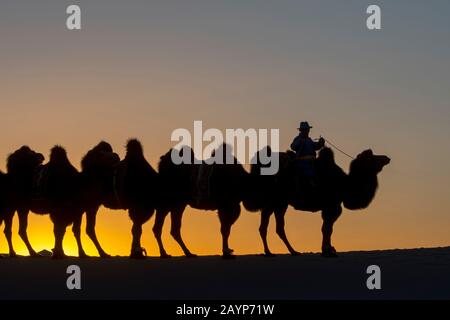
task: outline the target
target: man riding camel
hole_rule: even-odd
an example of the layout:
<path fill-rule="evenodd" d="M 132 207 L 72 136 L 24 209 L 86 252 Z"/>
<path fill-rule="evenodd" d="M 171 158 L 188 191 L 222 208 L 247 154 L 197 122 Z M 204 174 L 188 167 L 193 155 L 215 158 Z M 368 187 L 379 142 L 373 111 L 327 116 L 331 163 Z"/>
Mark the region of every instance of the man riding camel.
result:
<path fill-rule="evenodd" d="M 325 141 L 322 137 L 316 142 L 309 137 L 309 133 L 312 126 L 310 126 L 308 122 L 305 121 L 300 123 L 299 129 L 299 135 L 295 137 L 291 145 L 291 148 L 296 154 L 298 166 L 302 173 L 312 181 L 315 175 L 313 162 L 316 158 L 316 151 L 324 147 Z"/>

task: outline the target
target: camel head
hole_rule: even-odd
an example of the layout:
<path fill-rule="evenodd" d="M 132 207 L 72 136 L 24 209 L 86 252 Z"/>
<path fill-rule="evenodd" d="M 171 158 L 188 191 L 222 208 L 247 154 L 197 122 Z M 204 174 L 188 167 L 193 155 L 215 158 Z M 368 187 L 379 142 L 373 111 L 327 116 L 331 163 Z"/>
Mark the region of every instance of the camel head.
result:
<path fill-rule="evenodd" d="M 13 174 L 19 174 L 24 175 L 33 174 L 34 170 L 43 163 L 45 159 L 43 155 L 34 151 L 27 146 L 23 146 L 17 150 L 8 157 L 7 162 L 7 167 L 8 173 Z"/>
<path fill-rule="evenodd" d="M 370 149 L 362 152 L 351 162 L 350 169 L 344 193 L 344 206 L 348 209 L 354 210 L 366 208 L 374 198 L 378 185 L 377 175 L 379 174 L 386 165 L 390 163 L 390 158 L 384 155 L 375 155 Z"/>
<path fill-rule="evenodd" d="M 390 163 L 390 158 L 384 155 L 377 155 L 373 154 L 372 150 L 368 149 L 359 154 L 352 162 L 350 166 L 350 175 L 376 175 L 382 171 L 383 167 Z"/>
<path fill-rule="evenodd" d="M 108 168 L 109 169 L 113 169 L 117 166 L 120 161 L 120 158 L 118 154 L 114 152 L 110 144 L 104 141 L 101 141 L 94 149 L 97 156 L 97 162 L 100 167 Z"/>
<path fill-rule="evenodd" d="M 99 179 L 109 186 L 115 170 L 120 161 L 120 158 L 118 154 L 114 152 L 110 144 L 104 141 L 101 141 L 84 156 L 81 163 L 82 170 L 85 175 L 91 178 Z"/>
<path fill-rule="evenodd" d="M 113 151 L 112 147 L 108 142 L 102 141 L 98 144 L 98 145 L 94 147 L 94 150 L 100 152 L 108 153 L 112 153 Z"/>

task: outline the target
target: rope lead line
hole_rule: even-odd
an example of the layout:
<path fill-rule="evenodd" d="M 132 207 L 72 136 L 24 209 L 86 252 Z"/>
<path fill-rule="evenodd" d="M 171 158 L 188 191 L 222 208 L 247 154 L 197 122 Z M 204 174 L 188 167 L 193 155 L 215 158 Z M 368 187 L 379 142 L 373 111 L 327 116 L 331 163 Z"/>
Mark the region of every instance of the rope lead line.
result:
<path fill-rule="evenodd" d="M 327 139 L 325 137 L 324 140 L 338 151 L 345 155 L 351 159 L 355 159 L 355 158 L 342 150 L 334 144 Z"/>

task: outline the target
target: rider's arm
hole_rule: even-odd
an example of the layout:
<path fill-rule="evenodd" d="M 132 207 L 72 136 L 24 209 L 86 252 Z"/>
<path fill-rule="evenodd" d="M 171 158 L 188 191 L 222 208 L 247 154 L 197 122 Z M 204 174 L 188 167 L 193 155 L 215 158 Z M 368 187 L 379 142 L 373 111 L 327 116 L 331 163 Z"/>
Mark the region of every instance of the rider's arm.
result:
<path fill-rule="evenodd" d="M 318 140 L 320 141 L 314 142 L 314 148 L 316 151 L 324 147 L 325 142 L 323 138 L 322 137 Z"/>

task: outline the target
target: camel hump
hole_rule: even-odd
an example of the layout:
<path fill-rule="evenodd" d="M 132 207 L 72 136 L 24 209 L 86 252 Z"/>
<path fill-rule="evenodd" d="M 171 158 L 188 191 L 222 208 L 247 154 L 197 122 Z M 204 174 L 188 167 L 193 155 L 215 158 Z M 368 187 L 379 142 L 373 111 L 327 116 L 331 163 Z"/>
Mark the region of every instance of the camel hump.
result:
<path fill-rule="evenodd" d="M 68 158 L 66 150 L 62 146 L 56 145 L 51 149 L 49 163 L 45 166 L 48 166 L 50 170 L 56 170 L 59 172 L 64 173 L 63 175 L 72 177 L 78 174 L 78 170 L 73 166 Z"/>
<path fill-rule="evenodd" d="M 50 155 L 50 159 L 49 162 L 53 164 L 57 164 L 62 163 L 68 161 L 67 154 L 66 150 L 61 146 L 57 145 L 51 149 Z"/>
<path fill-rule="evenodd" d="M 20 156 L 23 152 L 24 148 L 28 148 L 28 149 L 30 148 L 26 146 L 22 146 L 21 148 L 15 151 L 8 156 L 7 161 L 7 170 L 9 171 L 16 166 Z"/>
<path fill-rule="evenodd" d="M 111 145 L 107 142 L 102 140 L 97 146 L 95 146 L 93 150 L 100 152 L 111 153 L 113 152 L 113 149 Z"/>
<path fill-rule="evenodd" d="M 317 160 L 319 161 L 319 163 L 326 165 L 334 165 L 335 163 L 334 154 L 331 148 L 325 147 L 320 150 Z"/>
<path fill-rule="evenodd" d="M 139 157 L 143 156 L 143 148 L 141 143 L 138 139 L 134 138 L 130 139 L 129 139 L 126 146 L 126 156 L 129 157 Z"/>

